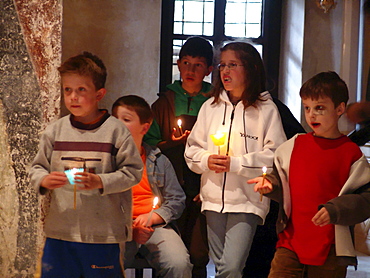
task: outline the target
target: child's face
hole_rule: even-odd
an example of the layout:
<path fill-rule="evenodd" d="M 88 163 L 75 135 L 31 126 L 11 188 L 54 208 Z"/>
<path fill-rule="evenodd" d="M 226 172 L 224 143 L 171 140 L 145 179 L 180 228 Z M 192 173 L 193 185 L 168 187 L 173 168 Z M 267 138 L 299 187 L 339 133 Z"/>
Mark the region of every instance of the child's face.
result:
<path fill-rule="evenodd" d="M 240 59 L 236 57 L 235 51 L 231 50 L 226 50 L 221 53 L 221 57 L 220 64 L 222 65 L 226 65 L 220 73 L 221 80 L 226 91 L 228 91 L 234 96 L 241 96 L 246 87 L 246 74 L 245 69 Z M 228 66 L 231 65 L 238 65 L 234 69 L 230 69 Z"/>
<path fill-rule="evenodd" d="M 186 91 L 190 93 L 199 92 L 202 87 L 202 82 L 205 76 L 208 76 L 211 72 L 213 68 L 212 66 L 208 67 L 206 59 L 203 57 L 194 57 L 187 55 L 177 61 L 178 68 L 182 79 L 182 86 Z"/>
<path fill-rule="evenodd" d="M 92 78 L 71 73 L 73 74 L 63 74 L 61 78 L 65 104 L 70 113 L 74 115 L 76 120 L 83 123 L 87 123 L 91 122 L 95 120 L 99 117 L 100 113 L 98 109 L 98 102 L 102 99 L 106 92 L 107 91 L 103 88 L 97 91 L 93 83 Z"/>
<path fill-rule="evenodd" d="M 126 106 L 118 106 L 116 111 L 116 115 L 115 116 L 125 124 L 125 125 L 130 131 L 135 141 L 140 141 L 140 145 L 143 137 L 151 125 L 148 123 L 141 124 L 140 119 L 137 113 L 133 110 L 128 109 Z"/>
<path fill-rule="evenodd" d="M 324 97 L 317 100 L 314 100 L 310 98 L 302 99 L 304 109 L 305 113 L 305 117 L 306 121 L 311 128 L 314 132 L 316 136 L 327 138 L 338 138 L 341 134 L 338 128 L 338 121 L 340 116 L 344 113 L 346 104 L 342 103 L 335 108 L 332 100 L 328 97 Z"/>

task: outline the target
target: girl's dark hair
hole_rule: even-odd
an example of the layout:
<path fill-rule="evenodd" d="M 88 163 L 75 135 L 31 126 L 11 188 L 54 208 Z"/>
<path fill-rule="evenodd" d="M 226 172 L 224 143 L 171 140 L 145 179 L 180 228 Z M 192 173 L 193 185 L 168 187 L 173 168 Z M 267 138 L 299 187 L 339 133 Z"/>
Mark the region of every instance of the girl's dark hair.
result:
<path fill-rule="evenodd" d="M 310 98 L 317 101 L 319 97 L 320 98 L 329 97 L 333 102 L 335 107 L 338 107 L 339 104 L 343 102 L 346 105 L 349 98 L 348 88 L 346 84 L 339 76 L 336 72 L 332 71 L 318 73 L 317 74 L 305 82 L 302 86 L 300 90 L 300 97 L 303 99 Z"/>
<path fill-rule="evenodd" d="M 123 106 L 128 108 L 128 109 L 136 112 L 139 117 L 140 121 L 141 124 L 148 123 L 152 123 L 153 118 L 153 114 L 151 109 L 148 103 L 142 97 L 135 95 L 127 95 L 121 97 L 116 100 L 112 106 L 112 114 L 113 116 L 117 116 L 117 109 L 119 106 Z"/>
<path fill-rule="evenodd" d="M 260 93 L 266 90 L 266 76 L 264 66 L 260 55 L 258 51 L 251 44 L 244 42 L 232 42 L 227 44 L 220 49 L 220 55 L 225 51 L 230 50 L 234 51 L 237 58 L 241 60 L 243 67 L 244 65 L 245 73 L 246 87 L 241 97 L 244 107 L 252 106 L 255 105 L 256 101 L 261 99 L 259 98 Z M 218 103 L 221 92 L 225 89 L 222 82 L 219 69 L 217 69 L 215 73 L 215 78 L 214 87 L 211 93 L 215 98 L 213 103 Z"/>
<path fill-rule="evenodd" d="M 97 56 L 85 51 L 81 54 L 70 58 L 65 61 L 58 69 L 58 70 L 61 75 L 66 74 L 74 73 L 82 76 L 86 76 L 91 77 L 94 84 L 96 90 L 98 90 L 105 87 L 105 84 L 107 75 L 107 71 L 105 66 L 102 60 Z"/>

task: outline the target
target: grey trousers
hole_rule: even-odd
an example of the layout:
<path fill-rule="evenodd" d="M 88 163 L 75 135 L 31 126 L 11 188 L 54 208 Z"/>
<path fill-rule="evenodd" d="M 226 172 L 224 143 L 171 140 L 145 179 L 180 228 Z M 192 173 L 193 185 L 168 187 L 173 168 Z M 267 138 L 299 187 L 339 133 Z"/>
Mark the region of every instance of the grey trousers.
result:
<path fill-rule="evenodd" d="M 259 216 L 249 213 L 220 213 L 212 211 L 204 211 L 207 219 L 207 229 L 210 252 L 210 256 L 215 264 L 216 268 L 216 274 L 215 278 L 228 277 L 237 278 L 242 277 L 242 272 L 249 254 L 249 252 L 257 226 L 263 221 Z"/>
<path fill-rule="evenodd" d="M 161 228 L 156 228 L 149 240 L 145 244 L 140 247 L 135 241 L 126 242 L 124 257 L 124 265 L 131 265 L 130 261 L 134 259 L 136 254 L 140 252 L 142 256 L 146 258 L 150 265 L 156 269 L 156 273 L 159 277 L 178 278 L 190 278 L 192 274 L 192 266 L 188 252 L 180 236 L 170 227 L 159 227 Z"/>

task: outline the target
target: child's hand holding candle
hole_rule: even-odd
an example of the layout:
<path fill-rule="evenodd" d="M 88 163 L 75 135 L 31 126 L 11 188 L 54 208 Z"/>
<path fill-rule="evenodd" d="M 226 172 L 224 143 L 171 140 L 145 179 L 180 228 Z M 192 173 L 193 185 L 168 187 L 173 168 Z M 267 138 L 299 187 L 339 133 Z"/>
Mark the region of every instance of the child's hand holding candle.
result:
<path fill-rule="evenodd" d="M 183 130 L 183 123 L 181 119 L 178 119 L 177 122 L 177 128 L 173 126 L 172 133 L 171 137 L 172 141 L 181 141 L 181 143 L 185 144 L 187 139 L 190 134 L 190 131 L 188 130 Z M 177 133 L 178 130 L 180 135 L 179 137 L 176 137 Z"/>
<path fill-rule="evenodd" d="M 254 187 L 254 191 L 260 193 L 260 201 L 262 201 L 263 194 L 265 194 L 269 193 L 273 190 L 273 186 L 269 180 L 267 179 L 266 178 L 266 174 L 267 168 L 265 165 L 262 169 L 263 173 L 261 178 L 261 176 L 251 179 L 246 182 L 249 184 L 255 184 Z"/>

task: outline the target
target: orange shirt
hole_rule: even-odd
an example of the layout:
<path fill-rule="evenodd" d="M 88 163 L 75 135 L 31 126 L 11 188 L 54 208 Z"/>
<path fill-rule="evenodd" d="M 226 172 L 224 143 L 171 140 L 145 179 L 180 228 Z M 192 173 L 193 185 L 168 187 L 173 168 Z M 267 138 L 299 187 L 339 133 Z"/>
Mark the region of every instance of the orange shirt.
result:
<path fill-rule="evenodd" d="M 154 196 L 149 183 L 147 174 L 146 165 L 146 154 L 144 149 L 142 146 L 142 152 L 143 154 L 141 156 L 144 166 L 142 178 L 140 182 L 132 188 L 133 198 L 133 219 L 136 219 L 139 215 L 143 214 L 148 213 L 152 210 L 153 200 Z"/>

